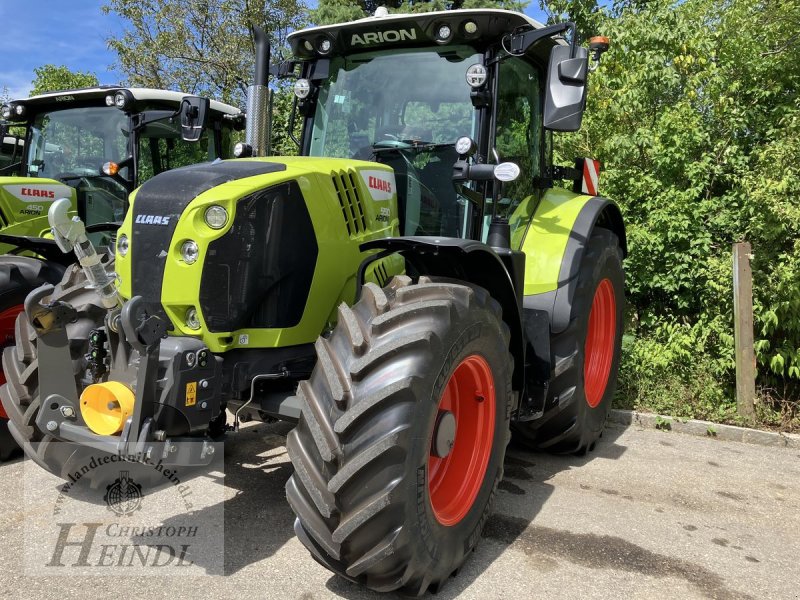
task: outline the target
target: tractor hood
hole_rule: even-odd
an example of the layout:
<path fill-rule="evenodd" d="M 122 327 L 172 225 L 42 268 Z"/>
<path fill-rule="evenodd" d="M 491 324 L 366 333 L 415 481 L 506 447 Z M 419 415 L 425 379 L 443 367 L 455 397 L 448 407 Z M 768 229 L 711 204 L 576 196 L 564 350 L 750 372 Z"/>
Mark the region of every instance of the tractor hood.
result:
<path fill-rule="evenodd" d="M 398 226 L 394 173 L 389 167 L 364 161 L 302 157 L 283 158 L 271 157 L 224 161 L 175 169 L 152 178 L 131 195 L 131 207 L 118 233 L 117 266 L 123 297 L 142 296 L 150 313 L 162 317 L 176 334 L 200 337 L 215 352 L 249 344 L 253 335 L 262 336 L 261 345 L 311 343 L 325 326 L 326 320 L 353 284 L 352 279 L 363 257 L 357 246 L 363 241 L 397 234 Z"/>
<path fill-rule="evenodd" d="M 69 198 L 74 206 L 76 199 L 76 190 L 62 182 L 45 178 L 15 177 L 0 177 L 0 214 L 5 223 L 2 234 L 15 236 L 44 237 L 49 234 L 49 224 L 47 220 L 47 216 L 50 205 L 56 200 L 62 198 Z M 14 247 L 1 244 L 0 249 L 3 253 L 10 251 Z"/>

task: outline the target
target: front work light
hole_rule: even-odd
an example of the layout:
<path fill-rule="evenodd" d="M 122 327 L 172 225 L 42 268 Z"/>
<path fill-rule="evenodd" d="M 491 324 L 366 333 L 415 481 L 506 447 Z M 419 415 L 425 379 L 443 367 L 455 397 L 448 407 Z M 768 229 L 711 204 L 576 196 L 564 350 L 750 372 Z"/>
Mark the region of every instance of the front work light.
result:
<path fill-rule="evenodd" d="M 467 68 L 466 75 L 466 82 L 473 88 L 479 88 L 486 82 L 488 75 L 487 69 L 484 65 L 475 63 Z"/>
<path fill-rule="evenodd" d="M 239 142 L 234 145 L 233 153 L 236 158 L 240 158 L 251 157 L 253 153 L 253 150 L 251 145 L 244 142 Z"/>
<path fill-rule="evenodd" d="M 311 86 L 309 80 L 301 78 L 296 81 L 294 87 L 294 93 L 296 97 L 302 100 L 308 97 L 311 90 Z"/>

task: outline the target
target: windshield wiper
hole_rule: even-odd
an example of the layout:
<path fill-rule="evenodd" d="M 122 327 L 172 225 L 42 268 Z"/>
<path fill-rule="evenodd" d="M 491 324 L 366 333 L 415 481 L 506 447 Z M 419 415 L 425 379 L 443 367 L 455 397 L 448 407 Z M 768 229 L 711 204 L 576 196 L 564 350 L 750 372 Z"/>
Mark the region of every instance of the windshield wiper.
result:
<path fill-rule="evenodd" d="M 453 148 L 455 143 L 449 142 L 445 143 L 419 142 L 396 140 L 397 146 L 384 146 L 378 144 L 385 144 L 388 142 L 379 142 L 371 145 L 373 153 L 391 152 L 410 151 L 416 154 L 424 152 L 435 151 L 444 148 Z"/>

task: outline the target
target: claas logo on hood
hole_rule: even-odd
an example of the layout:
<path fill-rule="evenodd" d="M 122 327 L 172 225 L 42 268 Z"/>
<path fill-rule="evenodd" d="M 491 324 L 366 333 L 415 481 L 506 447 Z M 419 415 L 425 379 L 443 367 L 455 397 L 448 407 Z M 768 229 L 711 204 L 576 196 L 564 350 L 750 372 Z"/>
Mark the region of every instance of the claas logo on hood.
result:
<path fill-rule="evenodd" d="M 134 223 L 139 224 L 147 224 L 160 225 L 165 226 L 169 224 L 170 218 L 169 216 L 151 215 L 141 214 L 136 216 Z"/>

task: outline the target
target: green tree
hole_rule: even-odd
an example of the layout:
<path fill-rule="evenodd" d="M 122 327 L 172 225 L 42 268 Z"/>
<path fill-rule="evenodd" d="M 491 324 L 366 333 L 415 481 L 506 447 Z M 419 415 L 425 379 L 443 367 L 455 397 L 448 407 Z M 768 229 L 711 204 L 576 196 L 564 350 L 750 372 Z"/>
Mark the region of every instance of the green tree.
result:
<path fill-rule="evenodd" d="M 458 0 L 454 2 L 442 0 L 428 0 L 420 2 L 412 0 L 320 0 L 316 9 L 310 11 L 310 18 L 313 23 L 321 25 L 346 22 L 372 15 L 379 6 L 385 6 L 392 12 L 408 13 L 427 12 L 439 10 L 466 8 L 498 8 L 521 11 L 530 3 L 526 0 L 519 1 L 513 0 Z"/>
<path fill-rule="evenodd" d="M 632 327 L 623 361 L 622 391 L 637 402 L 658 410 L 658 402 L 673 403 L 665 409 L 713 418 L 731 412 L 733 373 L 731 242 L 747 239 L 753 243 L 759 380 L 786 398 L 796 398 L 800 392 L 800 218 L 795 199 L 800 191 L 797 160 L 800 152 L 800 47 L 796 42 L 800 13 L 799 0 L 769 2 L 690 0 L 680 3 L 658 0 L 649 3 L 587 12 L 588 3 L 579 6 L 578 17 L 594 19 L 596 30 L 611 37 L 612 48 L 591 78 L 588 108 L 582 132 L 559 138 L 559 152 L 565 161 L 574 156 L 596 156 L 604 165 L 601 191 L 621 203 L 628 224 L 630 253 L 627 265 Z M 569 14 L 569 8 L 560 7 L 559 14 Z"/>
<path fill-rule="evenodd" d="M 34 69 L 35 78 L 32 82 L 32 86 L 31 95 L 43 94 L 49 92 L 82 88 L 87 87 L 97 86 L 99 83 L 95 74 L 88 72 L 72 71 L 66 66 L 58 66 L 51 64 L 47 64 Z"/>
<path fill-rule="evenodd" d="M 130 84 L 165 89 L 173 89 L 209 97 L 238 106 L 244 106 L 247 85 L 252 81 L 255 56 L 252 26 L 260 26 L 268 32 L 274 61 L 286 49 L 286 35 L 305 24 L 305 7 L 300 0 L 111 0 L 102 10 L 115 13 L 127 23 L 121 35 L 108 40 L 109 48 L 117 53 L 118 67 L 127 77 Z M 294 154 L 297 148 L 288 136 L 288 115 L 291 105 L 291 89 L 277 82 L 274 86 L 275 126 L 273 130 L 273 147 L 275 152 Z"/>
<path fill-rule="evenodd" d="M 304 24 L 305 7 L 299 0 L 110 0 L 102 10 L 116 14 L 127 23 L 121 35 L 108 39 L 109 48 L 117 54 L 119 68 L 133 85 L 142 85 L 166 89 L 176 89 L 190 93 L 205 95 L 233 104 L 242 103 L 248 83 L 252 80 L 255 51 L 251 30 L 253 26 L 260 26 L 268 32 L 274 53 L 284 48 L 287 34 Z"/>

